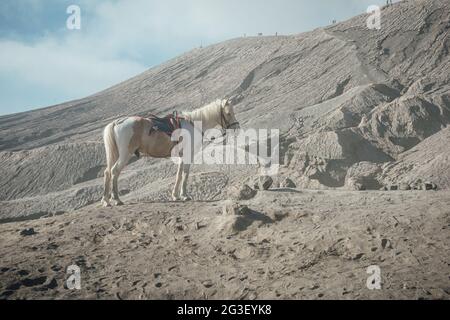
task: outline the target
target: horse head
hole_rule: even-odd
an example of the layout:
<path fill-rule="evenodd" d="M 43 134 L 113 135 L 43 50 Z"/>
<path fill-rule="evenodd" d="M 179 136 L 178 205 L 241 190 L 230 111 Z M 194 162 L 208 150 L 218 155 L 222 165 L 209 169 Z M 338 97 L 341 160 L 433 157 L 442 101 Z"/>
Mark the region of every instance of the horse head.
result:
<path fill-rule="evenodd" d="M 221 125 L 223 129 L 227 130 L 231 129 L 232 130 L 236 130 L 240 129 L 240 124 L 237 120 L 235 114 L 233 105 L 231 99 L 225 99 L 221 100 Z"/>

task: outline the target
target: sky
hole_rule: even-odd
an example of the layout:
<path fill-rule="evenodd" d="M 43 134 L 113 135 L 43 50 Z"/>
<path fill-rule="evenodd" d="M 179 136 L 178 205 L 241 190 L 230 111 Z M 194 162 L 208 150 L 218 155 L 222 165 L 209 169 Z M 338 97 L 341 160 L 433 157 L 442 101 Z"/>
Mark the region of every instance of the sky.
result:
<path fill-rule="evenodd" d="M 366 11 L 369 6 L 384 4 L 386 0 L 0 0 L 0 115 L 15 113 L 52 105 L 88 96 L 139 74 L 186 51 L 244 35 L 251 36 L 260 33 L 267 35 L 300 33 L 331 24 L 331 20 L 341 21 Z M 66 22 L 72 15 L 66 11 L 71 4 L 80 7 L 80 29 L 68 29 Z"/>

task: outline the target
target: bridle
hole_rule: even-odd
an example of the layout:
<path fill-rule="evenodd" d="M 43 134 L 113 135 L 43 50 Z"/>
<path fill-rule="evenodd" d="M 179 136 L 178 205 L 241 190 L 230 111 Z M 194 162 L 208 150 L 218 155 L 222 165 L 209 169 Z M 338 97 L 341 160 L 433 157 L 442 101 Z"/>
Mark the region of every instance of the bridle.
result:
<path fill-rule="evenodd" d="M 225 138 L 227 134 L 227 130 L 236 125 L 239 125 L 239 121 L 238 123 L 237 121 L 230 124 L 228 122 L 225 117 L 223 107 L 221 107 L 221 123 L 222 135 L 217 137 L 212 138 L 209 142 L 211 143 L 215 143 L 216 141 L 217 140 L 221 138 Z"/>
<path fill-rule="evenodd" d="M 224 114 L 224 109 L 225 108 L 221 107 L 221 123 L 222 129 L 228 130 L 232 127 L 236 125 L 239 125 L 239 121 L 238 123 L 237 121 L 230 124 L 228 122 Z"/>

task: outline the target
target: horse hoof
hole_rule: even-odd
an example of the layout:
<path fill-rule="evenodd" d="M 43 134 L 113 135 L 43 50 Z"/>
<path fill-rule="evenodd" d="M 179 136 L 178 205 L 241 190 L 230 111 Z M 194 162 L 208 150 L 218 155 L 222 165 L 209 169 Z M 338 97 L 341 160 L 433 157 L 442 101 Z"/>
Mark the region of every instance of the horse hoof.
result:
<path fill-rule="evenodd" d="M 182 201 L 186 202 L 191 201 L 192 201 L 192 198 L 189 196 L 184 196 L 183 198 L 182 196 Z"/>
<path fill-rule="evenodd" d="M 124 204 L 122 201 L 118 200 L 116 200 L 115 203 L 116 206 L 123 206 Z"/>
<path fill-rule="evenodd" d="M 102 200 L 101 203 L 102 206 L 106 208 L 111 207 L 111 204 L 108 202 L 104 200 Z"/>

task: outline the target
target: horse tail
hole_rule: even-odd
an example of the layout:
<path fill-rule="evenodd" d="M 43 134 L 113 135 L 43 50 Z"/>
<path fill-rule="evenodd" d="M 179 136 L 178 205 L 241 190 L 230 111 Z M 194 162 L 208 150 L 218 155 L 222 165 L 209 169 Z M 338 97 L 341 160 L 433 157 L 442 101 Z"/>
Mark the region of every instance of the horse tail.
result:
<path fill-rule="evenodd" d="M 116 126 L 116 122 L 113 122 L 108 125 L 105 129 L 103 134 L 106 154 L 107 162 L 107 169 L 109 172 L 118 160 L 119 158 L 119 152 L 116 141 L 114 129 Z"/>

